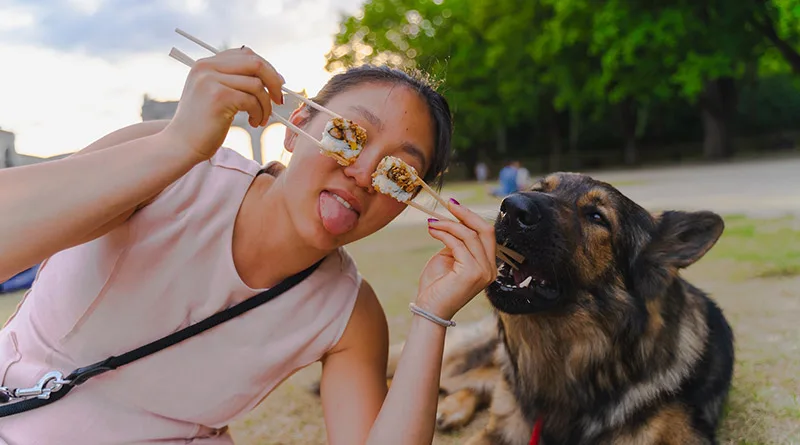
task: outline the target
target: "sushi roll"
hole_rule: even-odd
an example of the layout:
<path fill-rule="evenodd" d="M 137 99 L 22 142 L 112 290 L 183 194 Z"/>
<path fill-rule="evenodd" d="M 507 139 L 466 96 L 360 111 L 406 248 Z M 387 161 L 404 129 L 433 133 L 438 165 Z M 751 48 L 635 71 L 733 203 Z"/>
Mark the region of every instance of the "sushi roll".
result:
<path fill-rule="evenodd" d="M 334 118 L 327 123 L 323 133 L 321 143 L 323 147 L 322 153 L 336 159 L 339 164 L 343 166 L 348 166 L 355 162 L 363 147 L 367 140 L 366 131 L 352 121 L 341 118 Z"/>
<path fill-rule="evenodd" d="M 387 194 L 402 202 L 407 202 L 412 198 L 418 187 L 419 177 L 415 169 L 400 159 L 392 156 L 387 156 L 382 159 L 372 177 L 372 184 L 374 189 L 381 193 Z"/>

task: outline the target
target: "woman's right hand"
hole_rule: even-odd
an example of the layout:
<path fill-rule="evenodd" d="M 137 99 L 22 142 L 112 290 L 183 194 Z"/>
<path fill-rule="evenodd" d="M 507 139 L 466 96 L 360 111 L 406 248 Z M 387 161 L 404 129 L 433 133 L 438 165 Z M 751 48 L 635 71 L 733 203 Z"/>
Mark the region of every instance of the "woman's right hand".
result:
<path fill-rule="evenodd" d="M 475 296 L 496 279 L 497 273 L 495 256 L 496 252 L 496 243 L 494 226 L 475 213 L 451 200 L 448 207 L 449 211 L 462 222 L 429 220 L 429 232 L 432 237 L 442 242 L 446 246 L 430 260 L 421 274 L 416 304 L 442 318 L 449 319 Z"/>
<path fill-rule="evenodd" d="M 237 113 L 243 111 L 248 113 L 250 126 L 256 127 L 267 124 L 272 110 L 271 100 L 280 104 L 284 102 L 281 87 L 285 82 L 281 75 L 265 60 L 247 47 L 239 49 L 230 49 L 208 58 L 199 59 L 191 69 L 186 81 L 175 115 L 162 133 L 166 135 L 182 149 L 188 150 L 188 154 L 200 162 L 211 158 L 223 143 Z"/>

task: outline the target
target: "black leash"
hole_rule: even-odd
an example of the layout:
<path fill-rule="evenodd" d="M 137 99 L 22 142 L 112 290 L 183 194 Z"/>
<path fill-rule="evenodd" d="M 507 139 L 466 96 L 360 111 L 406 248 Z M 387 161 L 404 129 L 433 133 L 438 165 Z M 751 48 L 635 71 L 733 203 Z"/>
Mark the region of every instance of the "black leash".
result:
<path fill-rule="evenodd" d="M 309 268 L 289 277 L 273 287 L 229 308 L 215 314 L 201 321 L 160 339 L 118 356 L 113 356 L 91 365 L 76 369 L 65 378 L 59 371 L 52 371 L 43 376 L 33 388 L 12 389 L 0 387 L 0 418 L 20 413 L 53 403 L 63 397 L 75 387 L 84 383 L 93 377 L 118 368 L 164 349 L 203 332 L 272 300 L 301 282 L 317 269 L 323 260 L 321 260 Z M 9 400 L 22 398 L 26 400 L 8 404 Z"/>

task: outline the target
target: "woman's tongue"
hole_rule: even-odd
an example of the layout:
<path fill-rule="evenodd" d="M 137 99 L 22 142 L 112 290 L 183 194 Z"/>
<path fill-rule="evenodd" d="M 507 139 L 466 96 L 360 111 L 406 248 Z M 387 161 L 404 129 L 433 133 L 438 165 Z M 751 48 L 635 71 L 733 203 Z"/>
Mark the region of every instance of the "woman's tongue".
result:
<path fill-rule="evenodd" d="M 323 191 L 320 195 L 319 199 L 320 215 L 323 225 L 327 231 L 334 235 L 341 235 L 353 229 L 357 223 L 359 215 L 353 210 L 347 208 L 342 204 L 329 192 Z"/>

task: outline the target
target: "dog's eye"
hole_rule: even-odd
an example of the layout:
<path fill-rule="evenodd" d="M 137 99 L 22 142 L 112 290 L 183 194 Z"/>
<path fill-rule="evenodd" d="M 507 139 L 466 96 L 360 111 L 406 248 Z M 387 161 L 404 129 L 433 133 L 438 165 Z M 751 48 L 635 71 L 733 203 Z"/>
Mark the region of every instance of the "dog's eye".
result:
<path fill-rule="evenodd" d="M 608 227 L 607 221 L 606 221 L 604 217 L 600 212 L 596 211 L 589 211 L 588 213 L 588 217 L 591 222 L 604 226 L 604 227 Z"/>

